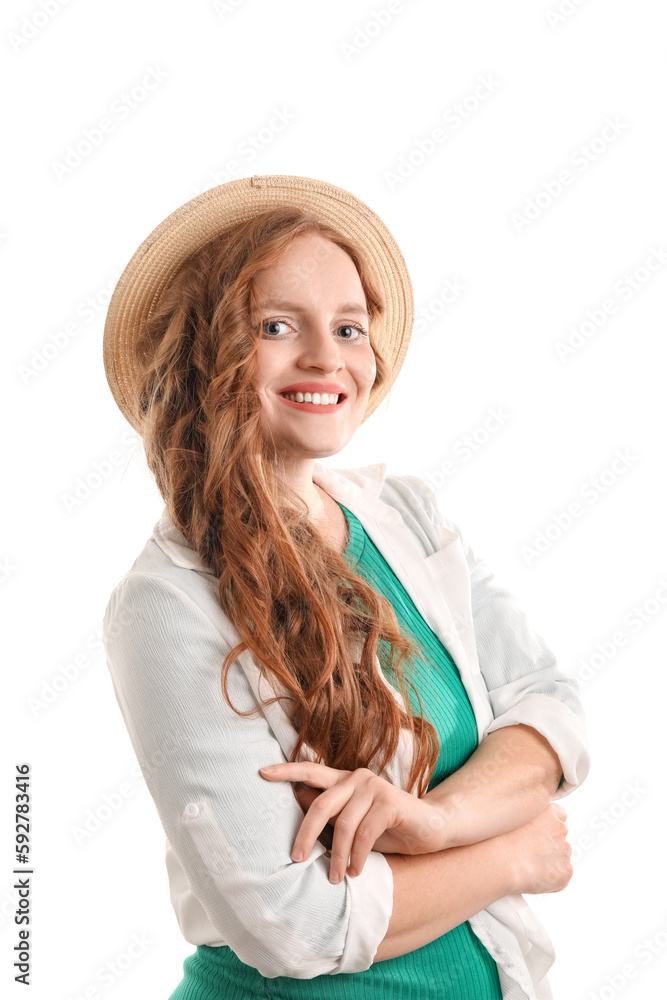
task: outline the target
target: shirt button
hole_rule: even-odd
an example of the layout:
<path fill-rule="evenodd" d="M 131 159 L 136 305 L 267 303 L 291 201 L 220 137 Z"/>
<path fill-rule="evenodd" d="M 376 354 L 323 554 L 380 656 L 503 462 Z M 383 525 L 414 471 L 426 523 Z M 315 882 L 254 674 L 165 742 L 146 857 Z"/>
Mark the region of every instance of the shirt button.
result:
<path fill-rule="evenodd" d="M 191 817 L 197 816 L 199 812 L 199 808 L 195 803 L 191 803 L 186 806 L 184 812 L 186 816 L 193 816 Z"/>

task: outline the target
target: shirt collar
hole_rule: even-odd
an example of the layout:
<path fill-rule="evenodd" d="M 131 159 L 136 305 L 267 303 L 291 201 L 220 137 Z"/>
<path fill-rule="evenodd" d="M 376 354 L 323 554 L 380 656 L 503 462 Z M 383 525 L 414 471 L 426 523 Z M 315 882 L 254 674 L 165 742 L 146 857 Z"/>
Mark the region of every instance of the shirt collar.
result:
<path fill-rule="evenodd" d="M 386 477 L 387 463 L 383 462 L 353 469 L 332 469 L 315 460 L 313 471 L 313 480 L 332 496 L 345 504 L 363 523 L 366 518 L 393 521 L 401 519 L 398 510 L 378 500 Z M 161 516 L 154 526 L 151 536 L 162 550 L 166 553 L 175 565 L 211 575 L 209 570 L 201 560 L 196 551 L 169 517 L 166 506 Z"/>

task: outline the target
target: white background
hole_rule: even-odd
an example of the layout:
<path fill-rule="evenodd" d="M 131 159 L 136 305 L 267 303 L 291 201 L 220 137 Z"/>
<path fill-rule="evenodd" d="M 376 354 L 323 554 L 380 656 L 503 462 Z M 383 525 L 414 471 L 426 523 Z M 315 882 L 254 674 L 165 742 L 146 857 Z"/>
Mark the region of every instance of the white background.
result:
<path fill-rule="evenodd" d="M 191 946 L 182 938 L 169 899 L 163 833 L 116 704 L 99 636 L 108 595 L 142 548 L 164 506 L 130 430 L 108 390 L 102 363 L 103 316 L 114 283 L 136 248 L 161 220 L 200 191 L 235 176 L 280 173 L 317 177 L 350 190 L 376 210 L 398 239 L 413 279 L 416 305 L 431 317 L 416 329 L 403 369 L 387 400 L 330 465 L 339 468 L 387 460 L 390 472 L 421 475 L 436 486 L 439 503 L 512 591 L 567 670 L 581 679 L 594 763 L 585 785 L 565 799 L 576 873 L 563 893 L 529 897 L 558 952 L 549 977 L 557 1000 L 654 1000 L 665 993 L 667 937 L 664 866 L 664 700 L 667 552 L 665 528 L 665 292 L 667 281 L 665 89 L 667 75 L 661 3 L 615 0 L 400 3 L 381 30 L 373 16 L 389 3 L 242 0 L 232 3 L 42 1 L 5 3 L 2 14 L 4 143 L 0 250 L 5 338 L 2 390 L 6 470 L 1 550 L 4 659 L 3 733 L 11 733 L 2 768 L 1 979 L 14 979 L 14 764 L 32 765 L 32 993 L 34 1000 L 88 997 L 167 998 L 178 983 Z M 102 142 L 65 172 L 56 166 L 106 116 L 114 123 Z M 151 69 L 154 87 L 124 113 L 118 109 Z M 90 833 L 92 815 L 113 795 L 122 803 Z M 266 132 L 277 108 L 292 118 L 281 132 Z M 138 958 L 126 960 L 134 934 L 150 942 Z M 563 358 L 557 349 L 584 325 L 578 346 Z M 482 77 L 494 83 L 485 100 L 472 97 Z M 436 127 L 447 139 L 419 157 Z M 242 152 L 258 134 L 264 144 L 252 158 Z M 391 181 L 401 162 L 413 165 L 397 184 Z M 568 168 L 572 182 L 558 191 L 557 175 Z M 564 514 L 574 502 L 580 514 L 567 525 Z M 452 117 L 456 103 L 468 108 L 466 120 Z M 471 435 L 474 452 L 462 452 L 464 435 Z"/>

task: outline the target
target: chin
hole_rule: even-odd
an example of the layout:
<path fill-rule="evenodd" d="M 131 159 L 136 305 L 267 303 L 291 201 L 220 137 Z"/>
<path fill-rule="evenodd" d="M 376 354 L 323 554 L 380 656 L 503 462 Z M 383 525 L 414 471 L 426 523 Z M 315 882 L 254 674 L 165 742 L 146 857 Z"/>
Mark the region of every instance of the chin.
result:
<path fill-rule="evenodd" d="M 335 437 L 326 438 L 324 437 L 318 441 L 310 440 L 305 440 L 298 442 L 292 442 L 289 450 L 291 454 L 295 456 L 299 454 L 303 457 L 316 458 L 325 457 L 336 454 L 342 450 L 348 442 L 349 438 L 345 437 Z"/>

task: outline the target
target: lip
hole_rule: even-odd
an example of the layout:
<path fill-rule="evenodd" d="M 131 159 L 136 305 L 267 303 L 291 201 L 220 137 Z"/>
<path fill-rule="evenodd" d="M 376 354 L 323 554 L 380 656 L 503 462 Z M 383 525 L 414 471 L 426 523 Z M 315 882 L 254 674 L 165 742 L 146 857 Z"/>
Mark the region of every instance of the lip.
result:
<path fill-rule="evenodd" d="M 312 392 L 337 394 L 342 395 L 345 399 L 349 395 L 344 385 L 339 382 L 323 382 L 307 381 L 305 382 L 291 384 L 278 391 L 278 394 L 285 392 Z"/>

